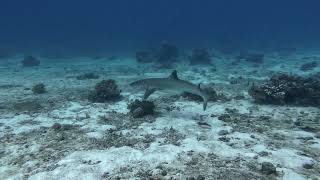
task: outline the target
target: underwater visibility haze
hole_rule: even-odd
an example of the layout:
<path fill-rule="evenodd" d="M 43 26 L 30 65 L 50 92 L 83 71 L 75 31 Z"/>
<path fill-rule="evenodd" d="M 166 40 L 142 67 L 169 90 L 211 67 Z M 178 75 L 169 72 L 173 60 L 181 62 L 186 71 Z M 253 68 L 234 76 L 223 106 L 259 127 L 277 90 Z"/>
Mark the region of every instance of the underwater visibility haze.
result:
<path fill-rule="evenodd" d="M 86 180 L 143 179 L 211 180 L 216 179 L 282 179 L 287 180 L 320 179 L 320 20 L 320 2 L 316 0 L 303 1 L 293 0 L 272 1 L 236 0 L 184 0 L 142 0 L 48 1 L 32 0 L 28 1 L 0 0 L 0 180 L 47 179 L 51 180 L 72 179 Z"/>

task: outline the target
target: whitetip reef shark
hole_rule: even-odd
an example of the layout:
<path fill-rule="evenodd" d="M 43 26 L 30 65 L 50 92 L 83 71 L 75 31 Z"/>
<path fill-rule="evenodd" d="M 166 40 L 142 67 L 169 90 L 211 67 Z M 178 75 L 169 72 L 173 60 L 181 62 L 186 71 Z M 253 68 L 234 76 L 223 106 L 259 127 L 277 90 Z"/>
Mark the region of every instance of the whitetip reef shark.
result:
<path fill-rule="evenodd" d="M 143 79 L 130 83 L 130 86 L 135 87 L 144 88 L 145 90 L 144 96 L 143 99 L 146 100 L 150 95 L 156 91 L 164 90 L 168 90 L 180 93 L 185 92 L 198 95 L 202 97 L 203 101 L 203 110 L 206 110 L 208 99 L 209 101 L 209 94 L 200 87 L 201 84 L 196 85 L 184 80 L 179 79 L 177 75 L 177 71 L 175 70 L 174 70 L 169 77 L 161 78 L 151 78 Z"/>

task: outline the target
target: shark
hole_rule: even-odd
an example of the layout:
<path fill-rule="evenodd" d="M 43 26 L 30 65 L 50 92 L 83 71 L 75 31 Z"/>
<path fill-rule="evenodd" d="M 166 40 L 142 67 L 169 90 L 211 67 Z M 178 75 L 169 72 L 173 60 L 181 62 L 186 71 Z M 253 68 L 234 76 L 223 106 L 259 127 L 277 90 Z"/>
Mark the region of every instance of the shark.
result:
<path fill-rule="evenodd" d="M 176 70 L 175 70 L 169 75 L 171 76 L 160 78 L 149 78 L 138 80 L 129 84 L 132 87 L 141 88 L 145 89 L 145 92 L 143 98 L 145 100 L 152 94 L 157 91 L 167 90 L 172 91 L 178 93 L 187 92 L 189 93 L 198 95 L 202 97 L 203 101 L 203 109 L 205 112 L 207 105 L 210 96 L 209 95 L 206 91 L 201 88 L 201 82 L 197 85 L 187 81 L 179 79 Z"/>

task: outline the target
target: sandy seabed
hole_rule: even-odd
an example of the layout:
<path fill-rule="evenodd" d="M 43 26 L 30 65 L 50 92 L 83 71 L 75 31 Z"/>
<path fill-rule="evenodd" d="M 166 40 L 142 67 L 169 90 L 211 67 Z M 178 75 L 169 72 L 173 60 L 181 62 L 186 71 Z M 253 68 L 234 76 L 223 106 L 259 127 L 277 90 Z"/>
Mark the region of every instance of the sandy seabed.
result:
<path fill-rule="evenodd" d="M 19 63 L 22 58 L 18 56 L 6 62 L 0 62 L 0 179 L 58 179 L 194 179 L 320 179 L 320 126 L 319 122 L 320 114 L 319 108 L 312 107 L 281 106 L 256 104 L 248 94 L 248 90 L 250 82 L 259 82 L 267 79 L 274 73 L 283 72 L 303 75 L 320 71 L 320 67 L 308 72 L 300 72 L 301 59 L 308 56 L 317 56 L 320 60 L 320 54 L 300 53 L 284 57 L 271 53 L 266 55 L 265 63 L 259 66 L 246 62 L 236 65 L 231 65 L 232 57 L 221 55 L 214 58 L 214 66 L 190 66 L 180 62 L 176 68 L 180 78 L 195 83 L 211 83 L 219 94 L 224 97 L 215 102 L 209 102 L 207 110 L 203 111 L 201 102 L 193 101 L 172 94 L 157 92 L 149 97 L 156 104 L 155 115 L 135 119 L 131 117 L 127 108 L 128 103 L 141 98 L 144 92 L 132 90 L 127 84 L 137 79 L 151 77 L 166 77 L 171 73 L 171 69 L 160 69 L 151 64 L 137 64 L 134 59 L 120 58 L 113 60 L 86 58 L 72 58 L 56 60 L 42 58 L 40 67 L 23 68 Z M 115 79 L 122 92 L 122 99 L 116 102 L 100 103 L 92 103 L 87 100 L 88 92 L 94 88 L 95 84 L 104 79 Z M 47 90 L 46 94 L 35 95 L 29 88 L 38 83 L 45 83 Z M 76 76 L 88 72 L 93 72 L 99 75 L 99 79 L 85 80 L 77 80 Z M 273 167 L 262 169 L 262 163 L 271 162 Z M 58 122 L 61 126 L 57 131 L 53 125 Z M 271 169 L 276 168 L 276 173 Z"/>

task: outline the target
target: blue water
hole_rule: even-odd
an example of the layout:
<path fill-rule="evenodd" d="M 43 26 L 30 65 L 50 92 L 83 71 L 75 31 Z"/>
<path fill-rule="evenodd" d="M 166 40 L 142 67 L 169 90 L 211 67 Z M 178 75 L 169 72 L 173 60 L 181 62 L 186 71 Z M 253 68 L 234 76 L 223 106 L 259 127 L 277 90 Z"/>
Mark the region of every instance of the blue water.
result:
<path fill-rule="evenodd" d="M 141 0 L 136 1 L 130 0 L 104 1 L 100 0 L 92 1 L 77 0 L 59 1 L 49 1 L 33 0 L 29 1 L 9 0 L 1 0 L 0 5 L 0 46 L 18 51 L 52 51 L 84 53 L 107 52 L 130 52 L 142 48 L 156 47 L 161 41 L 166 40 L 173 42 L 180 47 L 218 47 L 237 48 L 241 47 L 256 48 L 266 48 L 271 49 L 304 47 L 313 48 L 319 45 L 320 39 L 319 33 L 320 29 L 319 12 L 320 2 L 316 0 L 303 1 L 287 0 L 279 1 L 229 0 L 225 1 L 211 0 L 191 1 L 193 0 L 163 0 L 159 1 Z"/>

